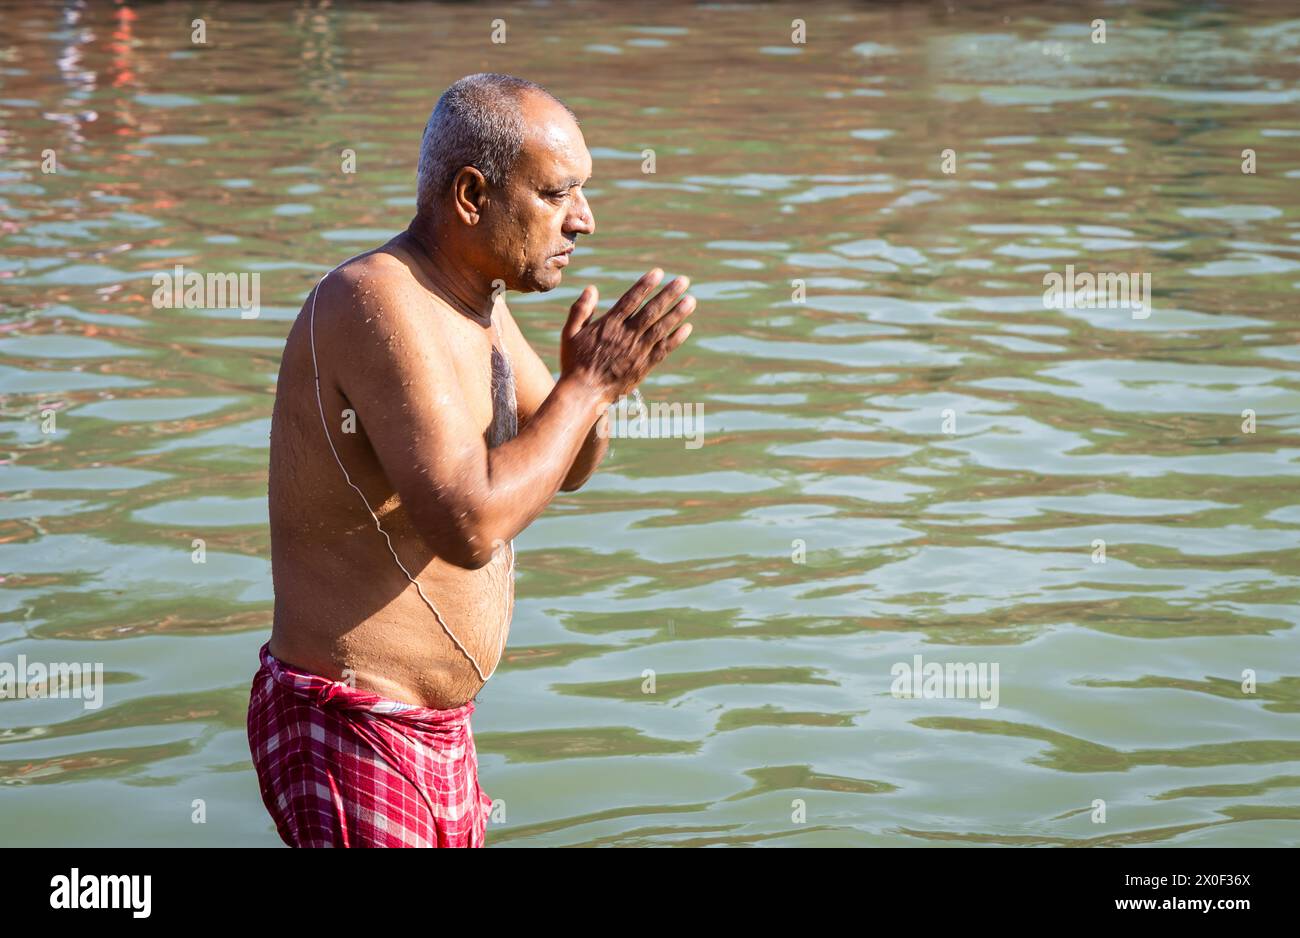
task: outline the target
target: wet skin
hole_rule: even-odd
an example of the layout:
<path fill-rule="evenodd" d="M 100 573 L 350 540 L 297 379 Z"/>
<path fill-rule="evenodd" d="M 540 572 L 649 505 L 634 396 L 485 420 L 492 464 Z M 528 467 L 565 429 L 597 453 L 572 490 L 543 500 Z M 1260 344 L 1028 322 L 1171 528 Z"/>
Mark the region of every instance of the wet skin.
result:
<path fill-rule="evenodd" d="M 578 236 L 594 234 L 596 223 L 582 190 L 593 168 L 581 131 L 564 110 L 538 94 L 522 104 L 530 132 L 509 180 L 498 190 L 471 166 L 460 170 L 436 206 L 390 242 L 341 266 L 312 291 L 290 332 L 282 359 L 272 422 L 269 491 L 275 609 L 270 651 L 290 664 L 396 700 L 439 709 L 456 707 L 473 698 L 496 665 L 514 604 L 507 543 L 536 518 L 558 492 L 578 489 L 597 467 L 607 449 L 600 428 L 605 410 L 687 338 L 695 303 L 685 278 L 676 278 L 653 295 L 663 271 L 648 271 L 605 315 L 596 315 L 597 291 L 589 285 L 571 307 L 562 333 L 558 382 L 521 333 L 493 282 L 523 292 L 557 288 Z M 493 418 L 489 357 L 499 334 L 515 371 L 519 435 L 490 450 L 485 436 Z M 309 330 L 312 299 L 321 406 L 338 456 L 390 538 L 393 549 L 479 668 L 455 645 L 399 568 L 358 493 L 348 486 L 329 446 L 317 404 Z M 355 432 L 344 432 L 346 409 L 355 412 Z"/>

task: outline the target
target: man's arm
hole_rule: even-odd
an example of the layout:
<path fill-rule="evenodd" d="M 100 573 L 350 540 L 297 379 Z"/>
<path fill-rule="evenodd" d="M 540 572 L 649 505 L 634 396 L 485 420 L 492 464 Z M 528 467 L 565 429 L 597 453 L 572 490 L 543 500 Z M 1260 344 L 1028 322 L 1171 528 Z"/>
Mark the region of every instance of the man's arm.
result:
<path fill-rule="evenodd" d="M 526 426 L 557 384 L 547 367 L 522 334 L 504 301 L 499 299 L 498 304 L 503 334 L 515 373 L 519 423 L 521 428 Z M 591 476 L 604 458 L 608 448 L 608 416 L 603 412 L 588 433 L 560 487 L 561 491 L 569 492 L 578 490 Z"/>
<path fill-rule="evenodd" d="M 562 359 L 569 366 L 515 439 L 491 450 L 471 422 L 448 347 L 428 318 L 428 297 L 398 276 L 384 276 L 377 265 L 357 265 L 331 275 L 319 288 L 319 300 L 338 332 L 338 360 L 346 356 L 347 368 L 322 361 L 322 376 L 334 375 L 339 388 L 355 410 L 380 462 L 418 531 L 441 558 L 471 570 L 491 561 L 495 546 L 513 538 L 544 509 L 565 480 L 599 415 L 689 335 L 690 326 L 677 329 L 694 308 L 694 298 L 682 296 L 687 283 L 675 280 L 639 309 L 663 274 L 656 270 L 641 278 L 604 316 L 590 322 L 597 295 L 590 286 L 573 306 L 565 326 Z"/>

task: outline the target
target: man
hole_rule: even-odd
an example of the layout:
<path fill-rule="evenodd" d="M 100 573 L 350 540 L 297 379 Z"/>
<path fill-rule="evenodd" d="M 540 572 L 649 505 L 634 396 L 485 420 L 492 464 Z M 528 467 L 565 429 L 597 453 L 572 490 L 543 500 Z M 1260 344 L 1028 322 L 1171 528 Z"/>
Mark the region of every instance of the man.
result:
<path fill-rule="evenodd" d="M 596 231 L 584 190 L 593 162 L 571 111 L 534 82 L 482 73 L 460 80 L 444 93 L 425 128 L 419 165 L 417 213 L 407 229 L 382 247 L 341 264 L 316 284 L 289 334 L 283 356 L 272 423 L 269 492 L 275 602 L 273 631 L 254 679 L 248 717 L 250 745 L 264 801 L 283 840 L 294 846 L 482 846 L 490 800 L 480 789 L 470 720 L 475 696 L 500 661 L 513 606 L 513 540 L 559 492 L 579 489 L 604 456 L 603 412 L 689 336 L 694 301 L 681 277 L 651 295 L 664 273 L 650 270 L 603 316 L 595 317 L 597 290 L 588 285 L 571 308 L 562 332 L 558 382 L 521 335 L 500 289 L 546 292 L 558 286 L 578 236 Z"/>

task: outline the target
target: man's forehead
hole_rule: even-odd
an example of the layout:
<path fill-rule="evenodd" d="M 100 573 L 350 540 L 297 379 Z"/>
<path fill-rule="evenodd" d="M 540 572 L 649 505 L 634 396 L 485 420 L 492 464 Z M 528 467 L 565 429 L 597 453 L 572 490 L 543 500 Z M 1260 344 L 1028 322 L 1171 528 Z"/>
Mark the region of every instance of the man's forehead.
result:
<path fill-rule="evenodd" d="M 574 175 L 580 183 L 590 175 L 591 158 L 578 125 L 563 107 L 536 94 L 524 105 L 523 114 L 528 129 L 525 137 L 520 163 L 538 176 Z"/>

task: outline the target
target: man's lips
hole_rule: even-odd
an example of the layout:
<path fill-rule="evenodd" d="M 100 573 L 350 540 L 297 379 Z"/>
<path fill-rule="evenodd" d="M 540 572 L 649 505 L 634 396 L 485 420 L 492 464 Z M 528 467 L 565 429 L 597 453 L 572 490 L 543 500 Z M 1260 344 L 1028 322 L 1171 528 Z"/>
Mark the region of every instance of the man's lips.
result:
<path fill-rule="evenodd" d="M 552 258 L 559 260 L 562 266 L 567 266 L 570 256 L 573 252 L 574 248 L 570 248 L 566 250 L 553 255 Z"/>

